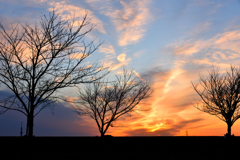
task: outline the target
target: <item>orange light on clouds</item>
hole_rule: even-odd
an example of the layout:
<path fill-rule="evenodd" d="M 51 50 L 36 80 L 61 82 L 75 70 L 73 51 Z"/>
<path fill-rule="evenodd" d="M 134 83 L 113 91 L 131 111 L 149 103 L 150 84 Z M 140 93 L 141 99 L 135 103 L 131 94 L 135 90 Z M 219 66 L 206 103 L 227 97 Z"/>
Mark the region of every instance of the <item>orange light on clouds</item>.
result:
<path fill-rule="evenodd" d="M 239 10 L 237 1 L 216 1 L 212 2 L 204 1 L 188 1 L 187 3 L 177 0 L 169 1 L 147 0 L 120 0 L 116 1 L 102 0 L 87 0 L 79 2 L 75 1 L 35 0 L 30 1 L 18 0 L 14 0 L 10 2 L 2 2 L 3 8 L 8 8 L 1 11 L 1 23 L 10 30 L 12 25 L 18 21 L 25 25 L 25 21 L 32 26 L 43 14 L 48 15 L 48 11 L 52 11 L 53 7 L 56 13 L 64 20 L 69 20 L 74 17 L 78 20 L 72 25 L 78 25 L 81 21 L 84 15 L 87 11 L 90 24 L 86 29 L 92 25 L 96 27 L 86 36 L 86 40 L 105 41 L 90 57 L 86 59 L 85 67 L 91 67 L 91 64 L 99 61 L 104 67 L 110 67 L 111 72 L 108 78 L 121 73 L 121 67 L 132 68 L 135 75 L 143 80 L 152 79 L 154 91 L 151 97 L 142 101 L 137 107 L 140 109 L 130 116 L 126 115 L 116 121 L 118 127 L 109 128 L 107 133 L 116 136 L 185 136 L 187 130 L 189 136 L 223 136 L 227 131 L 227 125 L 216 117 L 200 111 L 194 107 L 194 102 L 199 99 L 191 84 L 198 82 L 199 75 L 207 76 L 212 66 L 219 67 L 222 73 L 229 69 L 230 65 L 240 66 L 240 23 L 238 14 Z M 92 127 L 88 130 L 93 134 L 97 134 L 98 130 L 94 120 L 85 117 L 72 122 L 80 127 L 83 120 L 85 124 Z M 62 93 L 72 98 L 77 97 L 77 91 L 72 88 L 64 88 Z M 240 119 L 232 126 L 232 133 L 240 136 Z M 71 58 L 77 59 L 86 57 L 80 51 L 85 49 L 79 47 L 79 52 L 71 56 Z M 26 59 L 32 56 L 32 51 L 28 49 L 23 52 Z M 22 9 L 30 6 L 34 8 L 38 5 L 37 9 L 31 9 L 24 11 Z M 150 108 L 150 110 L 145 112 L 140 110 Z M 71 107 L 72 104 L 68 104 L 67 107 Z"/>
<path fill-rule="evenodd" d="M 151 107 L 151 110 L 147 112 L 140 112 L 129 117 L 127 116 L 123 119 L 118 122 L 124 126 L 124 127 L 111 128 L 109 131 L 110 134 L 118 136 L 130 136 L 134 135 L 145 136 L 185 136 L 188 129 L 188 136 L 222 136 L 226 133 L 227 129 L 227 125 L 216 117 L 200 111 L 194 107 L 195 100 L 199 99 L 195 93 L 191 85 L 189 78 L 193 76 L 194 77 L 198 77 L 198 73 L 193 73 L 189 77 L 188 73 L 180 69 L 175 70 L 163 73 L 155 73 L 154 78 L 154 86 L 155 90 L 151 98 L 145 100 L 144 104 Z M 236 127 L 239 126 L 240 122 L 237 122 L 232 128 L 234 134 L 239 136 L 239 132 Z"/>

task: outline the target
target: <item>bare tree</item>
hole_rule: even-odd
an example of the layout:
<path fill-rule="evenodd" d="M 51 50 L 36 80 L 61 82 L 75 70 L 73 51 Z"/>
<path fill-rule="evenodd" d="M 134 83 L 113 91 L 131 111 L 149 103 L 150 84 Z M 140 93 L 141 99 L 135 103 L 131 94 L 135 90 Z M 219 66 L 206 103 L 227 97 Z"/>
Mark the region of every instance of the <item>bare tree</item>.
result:
<path fill-rule="evenodd" d="M 126 114 L 129 114 L 137 109 L 137 105 L 144 99 L 148 98 L 152 92 L 152 88 L 150 83 L 139 79 L 132 71 L 125 69 L 122 76 L 116 76 L 116 81 L 106 82 L 102 80 L 92 84 L 87 85 L 84 91 L 79 90 L 79 95 L 78 99 L 74 101 L 75 106 L 77 112 L 81 115 L 85 115 L 95 120 L 102 138 L 110 126 L 113 127 L 113 123 L 120 117 Z"/>
<path fill-rule="evenodd" d="M 30 137 L 33 136 L 33 127 L 34 117 L 40 113 L 43 109 L 48 108 L 53 109 L 54 102 L 58 101 L 61 96 L 56 93 L 63 88 L 76 86 L 81 83 L 91 83 L 101 78 L 107 73 L 105 69 L 96 63 L 88 64 L 83 61 L 92 54 L 101 44 L 100 42 L 96 47 L 93 40 L 86 43 L 85 37 L 95 27 L 91 25 L 86 13 L 81 21 L 78 21 L 74 18 L 70 20 L 62 20 L 59 15 L 54 12 L 49 12 L 49 16 L 45 16 L 41 18 L 40 22 L 34 25 L 22 24 L 20 23 L 14 27 L 9 31 L 5 30 L 2 24 L 0 24 L 0 34 L 3 38 L 0 42 L 0 82 L 6 86 L 14 94 L 6 99 L 1 100 L 0 106 L 4 109 L 3 112 L 7 110 L 13 110 L 18 111 L 27 116 L 27 120 L 26 135 Z"/>
<path fill-rule="evenodd" d="M 219 70 L 214 68 L 212 70 L 209 74 L 207 78 L 203 78 L 200 76 L 199 82 L 198 84 L 194 84 L 192 83 L 194 89 L 201 98 L 202 103 L 195 106 L 198 109 L 202 111 L 216 116 L 221 120 L 227 123 L 227 136 L 231 136 L 231 128 L 236 120 L 240 118 L 240 112 L 239 114 L 240 106 L 240 69 L 233 66 L 231 66 L 231 68 L 230 72 L 226 72 L 225 74 L 220 74 Z"/>

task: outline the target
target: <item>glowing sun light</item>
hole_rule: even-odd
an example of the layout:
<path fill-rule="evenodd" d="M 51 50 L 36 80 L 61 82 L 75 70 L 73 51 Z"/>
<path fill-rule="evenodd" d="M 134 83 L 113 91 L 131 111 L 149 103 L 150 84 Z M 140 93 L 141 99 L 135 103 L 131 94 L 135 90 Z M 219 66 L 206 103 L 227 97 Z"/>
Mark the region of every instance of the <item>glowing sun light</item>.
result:
<path fill-rule="evenodd" d="M 153 132 L 161 128 L 162 128 L 163 124 L 164 123 L 157 124 L 159 123 L 155 124 L 154 128 L 149 131 Z"/>

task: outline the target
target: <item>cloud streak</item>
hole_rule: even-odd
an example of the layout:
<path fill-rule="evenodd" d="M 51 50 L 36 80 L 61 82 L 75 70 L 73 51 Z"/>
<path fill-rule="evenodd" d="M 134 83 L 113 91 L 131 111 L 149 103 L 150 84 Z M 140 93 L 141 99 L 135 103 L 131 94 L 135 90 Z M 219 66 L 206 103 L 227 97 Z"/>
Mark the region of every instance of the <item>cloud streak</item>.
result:
<path fill-rule="evenodd" d="M 96 27 L 99 32 L 106 34 L 106 32 L 103 25 L 102 21 L 97 18 L 92 11 L 88 10 L 78 6 L 73 6 L 75 5 L 68 4 L 64 1 L 61 2 L 49 2 L 49 5 L 53 7 L 55 7 L 54 8 L 58 14 L 60 14 L 64 20 L 67 20 L 73 18 L 73 17 L 78 18 L 82 18 L 85 14 L 86 12 L 88 15 L 88 19 L 89 17 L 90 21 L 92 24 L 98 26 Z M 49 10 L 52 10 L 52 8 L 49 8 Z M 81 21 L 80 22 L 81 24 Z"/>
<path fill-rule="evenodd" d="M 221 33 L 220 33 L 209 39 L 202 40 L 186 39 L 182 40 L 178 42 L 171 44 L 167 46 L 174 54 L 185 55 L 191 55 L 204 52 L 207 54 L 206 51 L 207 50 L 211 49 L 214 54 L 214 52 L 219 53 L 219 50 L 221 50 L 221 57 L 218 58 L 228 59 L 232 59 L 240 56 L 235 53 L 239 53 L 240 49 L 240 46 L 238 45 L 240 41 L 240 31 L 238 30 L 231 30 L 233 31 L 229 31 Z M 227 53 L 223 53 L 224 52 L 225 52 Z"/>
<path fill-rule="evenodd" d="M 143 37 L 145 34 L 146 30 L 146 26 L 151 20 L 152 22 L 152 16 L 150 12 L 148 7 L 150 3 L 150 1 L 148 0 L 144 0 L 140 1 L 136 0 L 130 1 L 122 1 L 124 0 L 119 1 L 120 5 L 121 5 L 121 9 L 115 7 L 114 4 L 113 5 L 111 1 L 104 0 L 106 1 L 92 0 L 88 0 L 86 1 L 90 4 L 96 9 L 100 10 L 101 13 L 109 17 L 115 28 L 118 33 L 118 42 L 119 46 L 125 46 L 139 42 Z"/>
<path fill-rule="evenodd" d="M 185 127 L 194 123 L 198 123 L 204 119 L 198 119 L 184 120 L 176 123 L 173 121 L 169 119 L 166 119 L 163 124 L 162 122 L 161 124 L 159 128 L 158 128 L 155 130 L 149 131 L 149 130 L 144 128 L 140 129 L 138 129 L 127 131 L 125 132 L 130 136 L 164 136 L 174 136 L 179 135 L 181 130 L 185 130 L 187 128 Z M 171 125 L 172 126 L 168 128 L 164 127 L 161 127 L 161 126 L 165 126 L 167 125 Z M 158 124 L 155 124 L 155 126 L 158 126 Z"/>
<path fill-rule="evenodd" d="M 117 57 L 114 55 L 106 56 L 105 59 L 106 62 L 104 62 L 104 66 L 109 67 L 110 65 L 110 70 L 113 71 L 119 69 L 121 67 L 126 66 L 131 62 L 132 58 L 127 58 L 127 55 L 125 53 L 121 53 L 123 54 L 119 54 Z"/>
<path fill-rule="evenodd" d="M 120 1 L 121 4 L 123 8 L 122 10 L 117 10 L 111 14 L 109 12 L 107 15 L 112 18 L 112 21 L 116 28 L 116 29 L 119 33 L 119 40 L 118 42 L 120 46 L 124 46 L 138 42 L 144 35 L 145 31 L 145 25 L 149 22 L 149 18 L 151 17 L 149 10 L 147 7 L 149 1 L 145 0 L 146 1 L 134 1 L 128 2 Z"/>
<path fill-rule="evenodd" d="M 109 56 L 117 54 L 115 52 L 115 51 L 114 47 L 112 45 L 104 44 L 99 47 L 99 52 L 105 53 L 105 54 Z"/>

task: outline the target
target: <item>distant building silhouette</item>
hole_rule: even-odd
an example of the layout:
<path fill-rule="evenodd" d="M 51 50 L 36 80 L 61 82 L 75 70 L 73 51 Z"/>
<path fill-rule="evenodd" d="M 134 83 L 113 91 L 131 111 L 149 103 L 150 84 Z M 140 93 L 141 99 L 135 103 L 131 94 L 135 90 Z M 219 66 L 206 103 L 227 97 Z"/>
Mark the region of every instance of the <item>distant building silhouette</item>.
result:
<path fill-rule="evenodd" d="M 186 136 L 188 136 L 188 130 L 186 130 Z"/>

